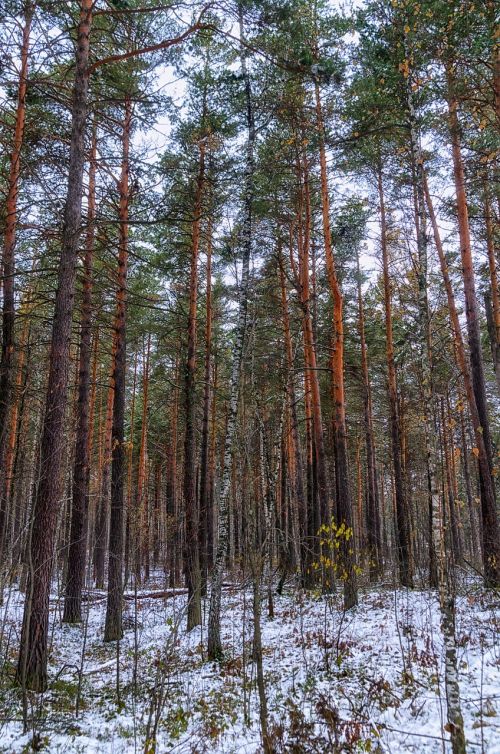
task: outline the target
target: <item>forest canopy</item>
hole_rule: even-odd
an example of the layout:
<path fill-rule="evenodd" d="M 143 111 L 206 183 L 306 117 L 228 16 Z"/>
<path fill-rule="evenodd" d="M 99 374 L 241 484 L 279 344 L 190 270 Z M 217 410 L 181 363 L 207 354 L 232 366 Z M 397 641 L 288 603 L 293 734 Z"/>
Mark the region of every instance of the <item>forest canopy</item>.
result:
<path fill-rule="evenodd" d="M 133 729 L 133 751 L 221 751 L 308 752 L 498 750 L 498 590 L 500 583 L 498 480 L 500 377 L 499 217 L 500 35 L 495 0 L 206 0 L 3 0 L 0 4 L 0 217 L 1 249 L 0 460 L 0 694 L 7 751 L 125 751 Z M 108 707 L 99 724 L 88 711 L 96 699 Z M 378 658 L 387 677 L 364 669 Z"/>

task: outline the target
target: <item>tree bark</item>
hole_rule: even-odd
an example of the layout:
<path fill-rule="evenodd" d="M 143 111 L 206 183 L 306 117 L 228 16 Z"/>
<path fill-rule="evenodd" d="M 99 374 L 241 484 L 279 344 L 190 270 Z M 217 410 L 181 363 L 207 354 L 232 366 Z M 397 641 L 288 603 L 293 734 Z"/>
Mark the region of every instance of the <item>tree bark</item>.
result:
<path fill-rule="evenodd" d="M 85 574 L 90 471 L 89 466 L 89 449 L 90 423 L 89 419 L 92 308 L 92 274 L 95 228 L 95 182 L 97 141 L 95 124 L 94 127 L 90 159 L 87 228 L 84 262 L 83 296 L 80 331 L 79 377 L 76 428 L 76 441 L 74 459 L 70 538 L 68 555 L 63 622 L 76 623 L 81 621 L 81 597 Z"/>
<path fill-rule="evenodd" d="M 488 316 L 488 327 L 494 368 L 497 386 L 497 391 L 500 396 L 500 298 L 498 280 L 496 255 L 495 254 L 495 239 L 490 197 L 487 182 L 484 187 L 484 214 L 486 230 L 486 237 L 490 278 L 490 290 L 487 295 L 487 300 L 486 311 Z"/>
<path fill-rule="evenodd" d="M 395 527 L 397 556 L 400 582 L 404 586 L 413 588 L 410 527 L 407 503 L 404 487 L 402 466 L 401 447 L 401 435 L 397 389 L 397 383 L 394 354 L 390 276 L 389 267 L 389 254 L 387 238 L 387 226 L 381 164 L 377 172 L 380 217 L 381 221 L 381 237 L 386 335 L 386 357 L 387 361 L 391 436 L 393 460 L 395 496 Z"/>
<path fill-rule="evenodd" d="M 108 588 L 104 640 L 108 641 L 119 640 L 122 635 L 122 614 L 124 539 L 124 484 L 126 453 L 124 437 L 126 358 L 126 316 L 128 248 L 129 184 L 129 153 L 132 110 L 131 99 L 126 98 L 122 137 L 122 162 L 119 186 L 120 199 L 119 204 L 119 246 L 116 306 L 114 325 L 116 337 L 116 350 L 113 379 L 114 391 L 112 434 L 111 495 L 108 566 Z"/>
<path fill-rule="evenodd" d="M 223 653 L 220 632 L 221 589 L 225 563 L 229 545 L 229 502 L 231 490 L 231 477 L 234 439 L 240 390 L 241 372 L 247 329 L 247 315 L 249 280 L 249 268 L 252 245 L 255 158 L 254 153 L 256 136 L 253 109 L 251 82 L 247 64 L 247 49 L 241 45 L 241 66 L 244 84 L 246 109 L 247 138 L 244 182 L 243 215 L 241 234 L 242 256 L 242 265 L 237 322 L 231 372 L 230 393 L 224 452 L 223 470 L 218 509 L 218 540 L 214 567 L 212 572 L 208 630 L 208 658 L 213 659 L 220 659 Z M 239 12 L 240 36 L 244 40 L 243 17 L 243 9 L 240 3 Z"/>
<path fill-rule="evenodd" d="M 6 463 L 9 444 L 9 416 L 12 406 L 12 371 L 15 346 L 14 337 L 15 313 L 14 283 L 15 273 L 15 248 L 17 224 L 17 203 L 21 165 L 21 151 L 23 142 L 26 108 L 26 96 L 30 34 L 34 6 L 31 2 L 27 2 L 24 13 L 25 17 L 20 55 L 21 63 L 19 77 L 16 114 L 12 149 L 10 161 L 5 208 L 6 215 L 1 268 L 3 287 L 1 351 L 0 355 L 0 564 L 3 559 L 4 542 L 7 525 L 8 505 L 8 489 L 9 483 Z"/>
<path fill-rule="evenodd" d="M 107 394 L 105 419 L 102 441 L 102 457 L 99 496 L 95 519 L 94 556 L 94 579 L 96 587 L 100 589 L 104 588 L 106 551 L 106 537 L 109 514 L 109 483 L 112 454 L 112 431 L 114 396 L 114 382 L 116 351 L 116 331 L 113 330 L 110 378 Z"/>
<path fill-rule="evenodd" d="M 143 567 L 145 582 L 149 577 L 149 569 L 148 565 L 149 559 L 149 524 L 147 512 L 148 497 L 147 480 L 147 439 L 148 417 L 149 377 L 149 371 L 151 340 L 152 335 L 148 334 L 146 347 L 143 353 L 142 398 L 141 435 L 139 451 L 137 478 L 137 492 L 135 498 L 135 511 L 129 510 L 129 516 L 134 518 L 136 557 L 136 582 L 141 584 L 142 572 Z M 130 495 L 130 501 L 134 498 Z"/>
<path fill-rule="evenodd" d="M 53 319 L 45 413 L 40 450 L 40 477 L 34 502 L 29 562 L 29 587 L 25 606 L 18 667 L 18 679 L 28 688 L 40 691 L 47 686 L 47 654 L 49 599 L 61 491 L 61 474 L 66 448 L 64 426 L 70 358 L 70 342 L 74 297 L 75 272 L 80 230 L 84 164 L 85 158 L 84 140 L 87 108 L 89 41 L 92 13 L 92 0 L 82 0 L 79 24 L 77 34 L 75 79 L 73 92 L 71 137 L 67 195 L 64 218 L 62 250 L 59 264 L 57 289 Z"/>
<path fill-rule="evenodd" d="M 358 604 L 355 567 L 356 563 L 355 544 L 353 533 L 353 519 L 351 495 L 349 481 L 344 376 L 344 343 L 343 296 L 337 274 L 331 239 L 329 194 L 328 187 L 324 127 L 319 84 L 315 81 L 315 98 L 317 126 L 319 137 L 322 218 L 327 276 L 333 301 L 333 339 L 332 368 L 332 393 L 334 404 L 334 427 L 335 461 L 337 496 L 337 525 L 346 527 L 346 534 L 341 541 L 341 553 L 344 588 L 344 608 L 349 609 Z"/>
<path fill-rule="evenodd" d="M 206 297 L 205 310 L 206 314 L 205 337 L 204 382 L 203 411 L 200 456 L 199 513 L 200 517 L 199 539 L 200 553 L 201 586 L 202 595 L 206 595 L 208 573 L 211 566 L 208 549 L 209 531 L 211 524 L 211 483 L 209 471 L 209 449 L 210 415 L 212 388 L 211 383 L 212 361 L 212 322 L 213 318 L 212 307 L 212 220 L 210 215 L 207 221 L 206 278 Z"/>
<path fill-rule="evenodd" d="M 322 524 L 329 525 L 332 508 L 327 472 L 320 392 L 311 304 L 310 276 L 309 272 L 310 258 L 311 215 L 308 163 L 306 155 L 300 156 L 300 148 L 296 161 L 296 167 L 298 182 L 298 217 L 297 238 L 298 268 L 294 258 L 292 236 L 290 248 L 290 261 L 302 315 L 302 328 L 304 348 L 306 407 L 307 429 L 311 432 L 308 457 L 309 468 L 308 477 L 307 536 L 304 543 L 303 562 L 304 584 L 311 587 L 315 582 L 313 563 L 320 564 L 321 556 L 319 529 Z"/>
<path fill-rule="evenodd" d="M 477 302 L 469 223 L 464 171 L 461 151 L 459 122 L 457 113 L 458 104 L 454 89 L 455 85 L 453 67 L 451 63 L 446 66 L 448 93 L 448 114 L 452 153 L 455 188 L 456 194 L 462 270 L 464 285 L 465 307 L 473 389 L 490 469 L 492 469 L 492 450 L 481 345 L 479 315 Z M 486 495 L 482 506 L 483 524 L 483 553 L 485 586 L 494 587 L 500 586 L 500 532 L 496 507 L 490 497 Z"/>
<path fill-rule="evenodd" d="M 196 361 L 197 315 L 198 262 L 200 239 L 200 232 L 205 176 L 205 161 L 206 141 L 203 137 L 199 143 L 199 161 L 194 200 L 191 245 L 191 260 L 190 269 L 187 358 L 185 366 L 184 395 L 186 423 L 184 445 L 184 477 L 183 484 L 186 530 L 184 561 L 186 584 L 188 590 L 187 631 L 201 624 L 201 580 L 199 544 L 199 509 L 196 488 Z"/>
<path fill-rule="evenodd" d="M 452 284 L 426 177 L 424 171 L 423 176 L 424 192 L 433 230 L 434 241 L 438 254 L 446 292 L 451 325 L 455 342 L 457 358 L 462 375 L 473 426 L 476 445 L 478 450 L 478 460 L 480 475 L 481 510 L 482 522 L 482 546 L 485 583 L 490 584 L 500 577 L 500 548 L 499 539 L 500 535 L 496 507 L 496 500 L 492 469 L 491 449 L 487 446 L 488 435 L 485 435 L 481 417 L 478 409 L 472 374 L 472 350 L 470 354 L 471 364 L 467 359 Z M 470 275 L 472 271 L 469 267 L 467 278 L 470 285 Z M 469 293 L 469 301 L 476 298 Z"/>
<path fill-rule="evenodd" d="M 357 267 L 358 328 L 361 347 L 361 364 L 363 387 L 363 400 L 365 433 L 366 471 L 367 484 L 366 497 L 367 503 L 366 518 L 367 538 L 370 580 L 374 581 L 380 573 L 381 567 L 381 546 L 380 513 L 373 422 L 373 414 L 367 350 L 365 331 L 365 321 L 361 280 L 361 274 L 359 262 L 359 254 L 356 255 Z"/>
<path fill-rule="evenodd" d="M 281 247 L 278 247 L 278 263 L 280 286 L 281 300 L 287 371 L 287 378 L 286 387 L 287 393 L 290 431 L 288 437 L 289 453 L 291 464 L 290 482 L 291 494 L 290 508 L 291 520 L 292 546 L 291 550 L 292 558 L 290 566 L 301 569 L 302 565 L 300 541 L 301 537 L 300 521 L 304 520 L 306 514 L 303 473 L 303 466 L 300 435 L 298 429 L 297 405 L 293 373 L 294 359 L 286 287 L 284 262 L 282 254 Z M 285 506 L 285 499 L 281 502 Z"/>

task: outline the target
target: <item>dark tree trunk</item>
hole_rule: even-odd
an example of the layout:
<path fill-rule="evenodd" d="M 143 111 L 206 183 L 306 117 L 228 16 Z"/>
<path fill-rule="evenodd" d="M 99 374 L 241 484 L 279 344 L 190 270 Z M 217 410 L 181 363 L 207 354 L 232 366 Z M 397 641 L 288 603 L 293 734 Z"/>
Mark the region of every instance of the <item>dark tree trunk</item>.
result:
<path fill-rule="evenodd" d="M 470 365 L 467 359 L 451 281 L 431 198 L 425 174 L 423 178 L 425 195 L 433 230 L 434 238 L 446 291 L 451 324 L 455 341 L 457 358 L 463 378 L 466 395 L 469 406 L 478 452 L 478 462 L 479 466 L 482 524 L 482 541 L 485 578 L 487 582 L 493 577 L 490 570 L 495 570 L 495 561 L 491 562 L 489 571 L 485 562 L 487 553 L 494 554 L 500 547 L 498 540 L 498 521 L 496 513 L 496 498 L 492 471 L 491 446 L 488 446 L 489 434 L 484 431 L 483 421 L 476 400 L 475 383 L 473 378 L 474 364 L 471 350 L 470 357 Z M 470 238 L 464 227 L 465 239 L 469 238 L 469 254 L 461 253 L 467 259 L 467 266 L 463 266 L 465 282 L 467 278 L 469 288 L 472 281 L 473 291 L 469 293 L 469 305 L 475 302 L 474 277 L 470 249 Z M 491 532 L 484 532 L 484 525 L 493 527 Z M 467 207 L 465 203 L 466 220 L 467 218 Z M 463 212 L 463 201 L 461 205 Z"/>
<path fill-rule="evenodd" d="M 497 386 L 497 391 L 500 396 L 500 294 L 498 282 L 497 263 L 495 251 L 495 239 L 494 222 L 487 181 L 484 187 L 484 214 L 486 230 L 486 236 L 488 256 L 488 262 L 490 277 L 490 289 L 485 297 L 486 309 L 488 320 L 488 329 Z"/>
<path fill-rule="evenodd" d="M 199 510 L 196 492 L 196 373 L 197 307 L 198 263 L 201 219 L 205 174 L 205 140 L 201 139 L 199 145 L 199 162 L 194 201 L 194 213 L 192 227 L 190 280 L 189 285 L 189 304 L 187 357 L 185 369 L 184 395 L 186 418 L 184 449 L 184 480 L 183 485 L 186 527 L 186 534 L 184 558 L 185 577 L 188 590 L 187 631 L 201 624 L 201 581 L 199 543 Z"/>
<path fill-rule="evenodd" d="M 306 412 L 309 417 L 308 428 L 311 432 L 308 457 L 308 487 L 307 536 L 304 542 L 303 565 L 304 585 L 313 586 L 316 580 L 315 575 L 322 572 L 313 569 L 313 562 L 319 564 L 321 557 L 319 529 L 322 524 L 328 525 L 332 507 L 328 481 L 318 371 L 317 366 L 313 319 L 311 311 L 311 295 L 309 270 L 311 223 L 311 212 L 309 182 L 309 171 L 306 157 L 297 155 L 296 164 L 298 183 L 298 212 L 297 245 L 298 268 L 294 258 L 292 236 L 290 248 L 290 260 L 296 289 L 302 314 L 302 329 L 304 349 L 306 402 Z"/>
<path fill-rule="evenodd" d="M 300 523 L 306 515 L 302 456 L 296 404 L 296 398 L 293 371 L 294 359 L 286 287 L 284 261 L 282 255 L 281 248 L 278 248 L 278 262 L 285 347 L 287 371 L 287 380 L 286 385 L 290 428 L 288 438 L 288 444 L 290 448 L 290 464 L 292 471 L 290 475 L 290 530 L 292 542 L 290 567 L 302 568 L 301 557 L 301 528 Z M 283 469 L 282 474 L 286 480 L 285 470 Z M 286 505 L 284 497 L 281 505 Z M 286 494 L 286 486 L 284 482 L 284 493 Z"/>
<path fill-rule="evenodd" d="M 111 360 L 110 382 L 107 395 L 105 421 L 102 442 L 102 457 L 99 496 L 96 507 L 95 522 L 94 551 L 93 555 L 94 565 L 94 578 L 95 584 L 98 589 L 104 588 L 105 573 L 106 541 L 109 507 L 109 484 L 111 460 L 111 447 L 113 412 L 114 396 L 114 380 L 116 351 L 116 331 L 113 331 L 113 342 Z"/>
<path fill-rule="evenodd" d="M 73 475 L 73 491 L 70 536 L 67 564 L 67 574 L 63 621 L 72 623 L 81 622 L 81 599 L 85 573 L 90 472 L 89 474 L 90 426 L 89 419 L 92 308 L 92 273 L 95 227 L 95 182 L 97 142 L 96 135 L 96 127 L 94 127 L 90 160 L 86 247 L 85 246 L 83 292 L 81 320 L 78 395 L 76 428 L 76 440 Z"/>
<path fill-rule="evenodd" d="M 15 309 L 14 286 L 15 265 L 14 258 L 17 224 L 17 203 L 26 108 L 26 95 L 28 64 L 29 41 L 33 11 L 33 3 L 27 2 L 25 10 L 25 20 L 20 54 L 21 64 L 19 79 L 13 144 L 11 154 L 5 206 L 5 233 L 3 242 L 1 271 L 3 287 L 2 322 L 2 330 L 0 360 L 0 565 L 3 559 L 3 551 L 7 525 L 9 480 L 7 459 L 9 443 L 9 416 L 13 394 L 12 385 L 12 369 L 15 346 L 14 339 Z"/>
<path fill-rule="evenodd" d="M 46 403 L 40 450 L 40 475 L 34 503 L 29 559 L 29 585 L 25 606 L 18 667 L 18 676 L 22 684 L 34 690 L 44 690 L 47 680 L 47 654 L 49 597 L 61 494 L 61 478 L 66 446 L 64 427 L 70 357 L 70 342 L 74 297 L 76 263 L 80 230 L 84 164 L 85 158 L 84 140 L 87 108 L 89 40 L 91 22 L 92 0 L 82 0 L 80 20 L 77 35 L 75 80 L 73 94 L 71 139 L 67 195 L 64 218 L 62 251 L 59 264 L 57 289 L 53 319 Z"/>
<path fill-rule="evenodd" d="M 392 317 L 391 290 L 387 236 L 387 227 L 381 165 L 378 169 L 378 182 L 379 206 L 381 221 L 381 242 L 383 269 L 384 297 L 386 333 L 386 345 L 390 414 L 390 423 L 393 459 L 395 497 L 395 526 L 397 557 L 400 581 L 403 586 L 412 587 L 413 583 L 411 556 L 411 545 L 410 526 L 407 502 L 404 488 L 401 447 L 401 436 L 394 351 Z"/>
<path fill-rule="evenodd" d="M 365 433 L 366 471 L 366 498 L 367 502 L 366 519 L 370 580 L 374 581 L 381 571 L 381 541 L 379 501 L 374 437 L 372 404 L 365 330 L 365 321 L 361 280 L 361 273 L 359 263 L 359 254 L 357 256 L 358 328 L 361 346 L 361 361 L 363 384 L 363 398 Z"/>
<path fill-rule="evenodd" d="M 118 286 L 114 328 L 116 335 L 116 350 L 113 379 L 114 393 L 112 435 L 111 494 L 108 567 L 108 589 L 104 641 L 120 640 L 122 634 L 122 605 L 123 583 L 124 541 L 124 483 L 126 454 L 124 438 L 126 359 L 126 290 L 128 255 L 129 175 L 129 149 L 132 109 L 131 100 L 126 98 L 122 140 L 122 165 L 119 189 L 120 193 L 119 213 L 120 223 L 119 229 Z"/>
<path fill-rule="evenodd" d="M 202 595 L 206 595 L 208 574 L 210 566 L 208 549 L 209 531 L 211 524 L 210 488 L 209 459 L 210 407 L 212 390 L 211 388 L 212 342 L 212 222 L 210 216 L 207 222 L 206 299 L 205 353 L 204 374 L 204 389 L 200 460 L 199 503 L 200 525 L 199 531 L 201 583 Z"/>
<path fill-rule="evenodd" d="M 336 269 L 331 237 L 330 218 L 330 208 L 327 173 L 324 126 L 319 85 L 316 80 L 315 87 L 316 117 L 319 136 L 319 143 L 323 232 L 327 275 L 333 303 L 333 312 L 332 321 L 333 327 L 332 372 L 332 393 L 334 405 L 334 434 L 337 499 L 336 503 L 337 513 L 337 526 L 346 526 L 346 536 L 342 538 L 340 550 L 341 554 L 344 588 L 344 605 L 347 610 L 358 603 L 355 569 L 356 556 L 353 529 L 352 502 L 349 481 L 344 374 L 344 343 L 343 296 Z"/>
<path fill-rule="evenodd" d="M 150 351 L 152 336 L 148 335 L 146 350 L 143 354 L 144 367 L 142 385 L 142 396 L 143 400 L 141 422 L 141 435 L 137 474 L 137 495 L 132 495 L 132 449 L 130 445 L 128 477 L 128 513 L 126 530 L 129 534 L 127 545 L 131 539 L 130 530 L 133 529 L 135 533 L 135 572 L 137 584 L 141 583 L 142 571 L 144 567 L 144 579 L 147 583 L 149 576 L 149 528 L 148 505 L 147 468 L 147 437 Z M 131 432 L 133 432 L 133 409 L 131 415 Z M 132 500 L 135 500 L 135 510 L 131 509 Z M 126 552 L 126 560 L 128 560 L 128 553 Z M 136 379 L 134 374 L 134 384 Z"/>
<path fill-rule="evenodd" d="M 491 438 L 486 395 L 480 333 L 479 312 L 476 294 L 474 269 L 473 265 L 464 171 L 461 150 L 459 124 L 457 112 L 458 104 L 454 89 L 454 79 L 453 68 L 450 64 L 447 69 L 449 130 L 451 141 L 457 208 L 465 303 L 465 308 L 473 390 L 490 473 L 493 467 Z M 493 486 L 493 494 L 481 494 L 482 507 L 484 580 L 486 586 L 495 587 L 500 586 L 500 531 Z M 484 474 L 480 473 L 483 489 L 485 483 Z"/>

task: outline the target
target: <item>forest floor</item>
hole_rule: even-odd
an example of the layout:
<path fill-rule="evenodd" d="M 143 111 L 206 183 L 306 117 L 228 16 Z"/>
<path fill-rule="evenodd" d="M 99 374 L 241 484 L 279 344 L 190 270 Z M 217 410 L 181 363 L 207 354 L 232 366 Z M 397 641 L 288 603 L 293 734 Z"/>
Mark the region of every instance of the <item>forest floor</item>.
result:
<path fill-rule="evenodd" d="M 14 589 L 4 595 L 0 700 L 0 752 L 42 751 L 71 753 L 154 752 L 145 745 L 157 720 L 157 753 L 261 752 L 258 699 L 251 647 L 252 629 L 251 590 L 240 587 L 225 588 L 223 604 L 223 640 L 227 655 L 220 666 L 205 660 L 206 627 L 185 634 L 185 595 L 177 593 L 164 598 L 150 595 L 162 588 L 159 579 L 127 602 L 126 631 L 117 656 L 116 644 L 105 645 L 102 640 L 105 605 L 104 595 L 94 591 L 86 604 L 87 625 L 71 627 L 60 624 L 62 604 L 54 595 L 52 602 L 50 682 L 45 694 L 28 694 L 25 700 L 25 713 L 30 719 L 30 732 L 23 733 L 22 695 L 12 681 L 20 630 L 23 597 Z M 430 591 L 397 591 L 386 586 L 360 593 L 360 607 L 343 614 L 340 596 L 305 595 L 292 589 L 274 597 L 275 619 L 267 617 L 267 599 L 262 602 L 262 635 L 266 691 L 270 727 L 276 752 L 443 752 L 449 752 L 443 679 L 443 655 L 436 595 Z M 500 754 L 500 597 L 470 583 L 461 587 L 457 603 L 457 637 L 462 706 L 469 752 Z M 119 697 L 117 691 L 117 659 L 119 664 Z"/>

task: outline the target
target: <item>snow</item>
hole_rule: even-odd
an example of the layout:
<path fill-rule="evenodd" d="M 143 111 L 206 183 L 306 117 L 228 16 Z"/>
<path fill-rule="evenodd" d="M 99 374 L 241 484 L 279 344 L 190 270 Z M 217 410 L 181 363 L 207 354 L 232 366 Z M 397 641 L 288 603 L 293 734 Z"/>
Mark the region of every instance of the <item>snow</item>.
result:
<path fill-rule="evenodd" d="M 38 750 L 73 753 L 154 752 L 146 746 L 147 734 L 158 708 L 156 752 L 188 752 L 251 753 L 261 751 L 258 700 L 252 656 L 252 602 L 250 590 L 235 586 L 224 591 L 222 636 L 226 654 L 222 665 L 206 662 L 206 626 L 185 634 L 185 595 L 178 592 L 164 598 L 151 596 L 160 583 L 145 588 L 148 597 L 126 600 L 127 629 L 119 648 L 120 700 L 116 688 L 117 646 L 102 642 L 105 605 L 104 594 L 90 593 L 87 626 L 70 627 L 61 624 L 61 604 L 54 594 L 51 604 L 50 688 L 43 694 L 28 694 L 29 732 L 23 733 L 21 694 L 12 682 L 22 616 L 23 596 L 13 589 L 3 602 L 2 657 L 8 656 L 0 693 L 0 752 L 30 752 L 34 729 Z M 275 619 L 267 617 L 267 595 L 262 604 L 262 638 L 269 723 L 276 752 L 380 751 L 389 752 L 451 752 L 446 725 L 442 647 L 437 599 L 433 592 L 396 590 L 386 587 L 360 593 L 360 607 L 343 614 L 340 596 L 308 595 L 291 587 L 283 596 L 274 596 Z M 461 587 L 457 602 L 457 651 L 463 711 L 468 751 L 500 754 L 500 660 L 498 596 L 472 584 Z M 74 711 L 81 669 L 81 700 L 78 717 Z M 81 654 L 86 632 L 83 666 Z"/>

